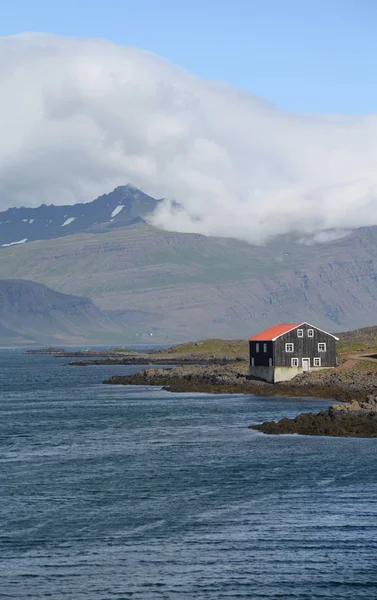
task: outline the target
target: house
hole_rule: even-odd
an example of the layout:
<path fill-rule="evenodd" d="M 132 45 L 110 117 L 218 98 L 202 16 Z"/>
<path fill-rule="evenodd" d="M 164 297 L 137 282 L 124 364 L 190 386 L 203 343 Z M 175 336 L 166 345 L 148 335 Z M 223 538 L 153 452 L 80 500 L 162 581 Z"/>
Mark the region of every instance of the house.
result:
<path fill-rule="evenodd" d="M 277 324 L 249 338 L 249 352 L 250 358 L 249 373 L 252 377 L 265 380 L 271 383 L 288 380 L 305 371 L 336 367 L 336 345 L 337 337 L 305 322 L 298 324 Z"/>

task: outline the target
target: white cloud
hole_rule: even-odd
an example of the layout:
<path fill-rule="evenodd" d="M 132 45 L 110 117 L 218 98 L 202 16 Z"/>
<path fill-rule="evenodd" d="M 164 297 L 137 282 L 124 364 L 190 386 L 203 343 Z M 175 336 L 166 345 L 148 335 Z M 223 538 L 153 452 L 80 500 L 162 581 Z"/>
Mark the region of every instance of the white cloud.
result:
<path fill-rule="evenodd" d="M 354 117 L 302 115 L 284 112 L 258 98 L 223 83 L 202 80 L 153 54 L 99 40 L 84 40 L 34 34 L 0 38 L 0 207 L 88 201 L 118 185 L 130 183 L 155 196 L 175 199 L 185 207 L 184 211 L 173 211 L 168 201 L 154 217 L 155 224 L 167 228 L 236 237 L 258 243 L 270 235 L 295 231 L 313 239 L 324 240 L 336 230 L 377 223 L 377 116 Z"/>

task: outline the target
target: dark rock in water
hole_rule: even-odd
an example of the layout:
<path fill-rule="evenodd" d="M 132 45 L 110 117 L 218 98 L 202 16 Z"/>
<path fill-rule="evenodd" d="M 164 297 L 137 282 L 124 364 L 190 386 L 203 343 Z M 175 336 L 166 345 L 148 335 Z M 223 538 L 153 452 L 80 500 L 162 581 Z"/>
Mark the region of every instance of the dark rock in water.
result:
<path fill-rule="evenodd" d="M 377 396 L 369 395 L 366 400 L 359 401 L 355 400 L 341 405 L 334 405 L 317 413 L 304 413 L 292 419 L 285 418 L 277 422 L 272 421 L 250 426 L 250 429 L 258 430 L 268 434 L 294 434 L 345 437 L 377 437 Z"/>

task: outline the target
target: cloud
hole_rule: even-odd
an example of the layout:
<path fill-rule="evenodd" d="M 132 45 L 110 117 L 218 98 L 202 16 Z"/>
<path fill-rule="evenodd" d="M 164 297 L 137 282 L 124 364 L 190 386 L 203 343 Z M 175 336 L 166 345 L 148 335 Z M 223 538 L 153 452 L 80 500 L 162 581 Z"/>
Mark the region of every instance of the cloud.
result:
<path fill-rule="evenodd" d="M 234 237 L 259 244 L 272 235 L 293 232 L 318 241 L 337 237 L 337 231 L 377 223 L 377 116 L 347 116 L 303 115 L 284 112 L 265 101 L 224 83 L 203 80 L 151 53 L 101 40 L 76 39 L 37 34 L 24 34 L 0 39 L 0 207 L 88 201 L 118 185 L 130 183 L 157 197 L 168 198 L 152 219 L 157 226 L 182 231 Z M 177 200 L 185 210 L 177 210 L 171 200 Z"/>

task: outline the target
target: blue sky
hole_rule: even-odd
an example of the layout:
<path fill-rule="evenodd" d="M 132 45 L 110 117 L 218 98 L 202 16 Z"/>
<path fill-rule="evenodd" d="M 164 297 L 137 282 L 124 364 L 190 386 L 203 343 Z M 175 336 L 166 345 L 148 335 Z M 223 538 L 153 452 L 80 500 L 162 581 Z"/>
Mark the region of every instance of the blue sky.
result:
<path fill-rule="evenodd" d="M 27 31 L 38 31 L 66 35 L 104 38 L 118 43 L 147 49 L 184 67 L 201 77 L 224 80 L 265 98 L 282 108 L 292 111 L 360 114 L 376 112 L 377 96 L 377 38 L 375 34 L 377 22 L 377 2 L 373 0 L 236 0 L 232 2 L 221 0 L 193 0 L 182 2 L 175 0 L 14 0 L 2 5 L 0 30 L 1 36 Z"/>
<path fill-rule="evenodd" d="M 269 100 L 281 108 L 293 111 L 331 113 L 363 114 L 376 112 L 377 98 L 377 38 L 375 34 L 377 22 L 377 2 L 373 0 L 241 0 L 193 0 L 181 2 L 174 0 L 14 0 L 2 3 L 0 29 L 1 36 L 28 31 L 35 31 L 82 37 L 98 37 L 149 50 L 205 78 L 223 80 Z"/>

